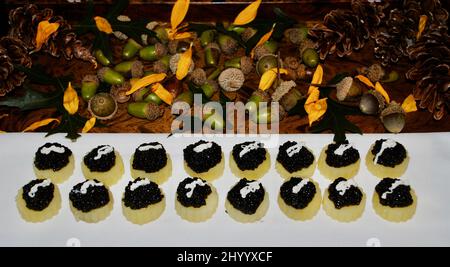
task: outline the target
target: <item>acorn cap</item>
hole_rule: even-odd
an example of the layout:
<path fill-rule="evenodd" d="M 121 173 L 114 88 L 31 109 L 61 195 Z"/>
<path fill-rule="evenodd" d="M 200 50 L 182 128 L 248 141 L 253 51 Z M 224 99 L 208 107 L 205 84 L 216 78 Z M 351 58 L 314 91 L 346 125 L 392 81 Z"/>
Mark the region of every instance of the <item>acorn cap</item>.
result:
<path fill-rule="evenodd" d="M 254 91 L 253 92 L 250 98 L 253 98 L 251 97 L 255 96 L 260 99 L 260 102 L 269 102 L 270 100 L 270 95 L 265 91 L 263 91 L 259 89 Z"/>
<path fill-rule="evenodd" d="M 299 47 L 299 54 L 301 58 L 302 56 L 304 51 L 309 48 L 313 48 L 314 49 L 316 44 L 312 41 L 309 39 L 305 39 L 301 41 Z"/>
<path fill-rule="evenodd" d="M 180 61 L 181 54 L 178 53 L 174 55 L 170 58 L 169 67 L 170 65 L 170 70 L 175 74 L 177 70 L 178 64 L 179 59 Z M 195 65 L 193 59 L 192 62 L 189 68 L 188 74 L 189 73 L 191 73 L 194 69 Z"/>
<path fill-rule="evenodd" d="M 298 101 L 304 98 L 300 91 L 299 91 L 295 88 L 293 88 L 288 92 L 280 99 L 280 103 L 287 112 L 296 106 Z"/>
<path fill-rule="evenodd" d="M 155 52 L 157 57 L 159 58 L 167 54 L 167 49 L 165 45 L 161 43 L 156 43 L 155 46 Z"/>
<path fill-rule="evenodd" d="M 253 37 L 256 32 L 256 30 L 252 28 L 249 27 L 244 30 L 244 31 L 241 35 L 242 40 L 245 42 L 246 42 L 252 37 Z"/>
<path fill-rule="evenodd" d="M 278 101 L 291 90 L 291 89 L 296 87 L 297 86 L 295 82 L 291 80 L 289 81 L 282 81 L 275 90 L 272 94 L 272 101 Z"/>
<path fill-rule="evenodd" d="M 306 65 L 302 64 L 299 64 L 299 67 L 296 69 L 297 79 L 304 79 L 308 76 L 307 69 Z"/>
<path fill-rule="evenodd" d="M 199 86 L 203 85 L 206 81 L 207 77 L 206 78 L 206 74 L 204 70 L 200 68 L 196 68 L 190 75 L 190 79 L 195 85 Z"/>
<path fill-rule="evenodd" d="M 245 80 L 245 77 L 243 73 L 240 69 L 234 68 L 228 68 L 221 72 L 221 73 L 218 78 L 218 81 L 221 88 L 226 91 L 230 92 L 239 90 L 243 85 Z"/>
<path fill-rule="evenodd" d="M 367 72 L 366 74 L 368 79 L 372 81 L 374 83 L 379 81 L 385 76 L 385 72 L 381 65 L 379 64 L 374 64 L 367 68 Z"/>
<path fill-rule="evenodd" d="M 148 102 L 145 110 L 145 114 L 147 119 L 151 121 L 153 121 L 162 116 L 164 112 L 162 108 L 154 103 L 152 102 Z"/>
<path fill-rule="evenodd" d="M 98 70 L 97 75 L 98 79 L 103 82 L 104 81 L 104 77 L 105 73 L 113 69 L 109 68 L 110 67 L 102 67 L 102 68 Z"/>
<path fill-rule="evenodd" d="M 406 114 L 401 105 L 397 103 L 393 100 L 381 113 L 380 118 L 383 124 L 386 129 L 387 130 L 392 133 L 397 133 L 401 132 L 404 127 Z"/>
<path fill-rule="evenodd" d="M 238 44 L 236 40 L 229 36 L 225 35 L 219 35 L 218 40 L 218 42 L 220 46 L 222 52 L 227 55 L 231 55 L 235 53 L 238 47 Z"/>
<path fill-rule="evenodd" d="M 284 63 L 285 67 L 290 69 L 295 70 L 300 66 L 299 60 L 295 57 L 289 56 L 284 59 Z"/>
<path fill-rule="evenodd" d="M 167 47 L 168 47 L 168 52 L 171 54 L 175 54 L 177 53 L 178 43 L 180 41 L 176 40 L 170 40 Z"/>
<path fill-rule="evenodd" d="M 302 28 L 289 28 L 291 29 L 287 29 L 284 33 L 284 36 L 292 43 L 297 45 L 301 43 L 305 38 L 305 35 L 304 31 L 306 31 L 301 29 Z"/>
<path fill-rule="evenodd" d="M 262 45 L 257 47 L 256 47 L 254 51 L 254 56 L 257 61 L 266 55 L 272 54 L 271 52 L 266 46 Z"/>
<path fill-rule="evenodd" d="M 337 85 L 336 87 L 337 91 L 337 97 L 339 101 L 343 101 L 348 100 L 360 95 L 362 91 L 358 83 L 353 81 L 355 80 L 351 77 L 346 77 L 340 81 Z"/>
<path fill-rule="evenodd" d="M 240 60 L 240 68 L 245 75 L 249 74 L 253 69 L 253 61 L 250 57 L 244 56 L 242 56 Z"/>
<path fill-rule="evenodd" d="M 132 78 L 140 78 L 144 75 L 144 71 L 143 70 L 144 66 L 142 62 L 138 60 L 134 60 L 131 66 L 131 74 Z"/>
<path fill-rule="evenodd" d="M 220 47 L 217 43 L 213 42 L 209 43 L 206 47 L 205 45 L 205 49 L 216 49 L 220 54 L 221 50 Z"/>
<path fill-rule="evenodd" d="M 124 103 L 129 101 L 131 97 L 130 95 L 126 95 L 126 93 L 130 88 L 131 90 L 131 84 L 128 82 L 123 83 L 125 84 L 119 85 L 115 85 L 111 86 L 111 90 L 110 93 L 113 98 L 119 103 Z"/>
<path fill-rule="evenodd" d="M 160 60 L 156 61 L 153 65 L 153 71 L 156 73 L 167 73 L 167 72 L 169 68 L 165 63 Z"/>
<path fill-rule="evenodd" d="M 103 120 L 107 120 L 112 118 L 116 114 L 118 107 L 116 100 L 109 94 L 107 93 L 98 93 L 91 98 L 88 103 L 88 111 L 94 116 L 98 119 Z"/>
<path fill-rule="evenodd" d="M 84 76 L 82 80 L 82 83 L 95 83 L 98 87 L 99 81 L 99 80 L 97 76 L 97 75 L 92 74 L 88 74 Z"/>
<path fill-rule="evenodd" d="M 276 55 L 270 54 L 266 54 L 257 61 L 256 66 L 256 71 L 258 75 L 262 76 L 264 72 L 270 69 L 275 68 L 279 65 L 280 69 L 281 68 L 283 67 L 283 63 Z"/>

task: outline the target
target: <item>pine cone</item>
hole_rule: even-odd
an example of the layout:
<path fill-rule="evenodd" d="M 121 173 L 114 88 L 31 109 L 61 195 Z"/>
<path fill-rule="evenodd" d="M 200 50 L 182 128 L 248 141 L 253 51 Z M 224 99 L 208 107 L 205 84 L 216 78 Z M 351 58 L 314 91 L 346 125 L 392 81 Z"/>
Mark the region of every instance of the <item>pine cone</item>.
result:
<path fill-rule="evenodd" d="M 0 40 L 0 96 L 3 96 L 14 89 L 16 87 L 21 85 L 24 81 L 27 76 L 23 73 L 14 69 L 14 65 L 21 65 L 25 67 L 31 67 L 32 62 L 24 43 L 20 39 L 9 37 L 2 37 Z"/>
<path fill-rule="evenodd" d="M 357 50 L 363 47 L 370 36 L 376 36 L 376 29 L 384 16 L 382 11 L 383 7 L 367 2 L 359 0 L 353 0 L 351 4 L 353 10 L 346 10 L 340 9 L 334 10 L 327 14 L 324 19 L 323 24 L 317 24 L 310 30 L 309 34 L 313 40 L 317 42 L 316 47 L 319 51 L 320 58 L 324 60 L 326 56 L 335 52 L 341 57 L 351 54 L 353 50 Z"/>
<path fill-rule="evenodd" d="M 419 21 L 421 15 L 428 15 L 427 28 L 434 24 L 444 24 L 448 17 L 448 13 L 445 9 L 441 7 L 439 0 L 427 0 L 423 1 L 411 0 L 405 0 L 400 8 L 397 8 L 390 11 L 388 19 L 382 24 L 377 35 L 374 37 L 375 41 L 375 56 L 381 59 L 382 66 L 386 66 L 391 63 L 395 63 L 404 56 L 407 56 L 407 48 L 415 42 Z"/>
<path fill-rule="evenodd" d="M 419 107 L 428 109 L 436 120 L 440 120 L 445 115 L 446 109 L 450 108 L 450 92 L 449 88 L 450 80 L 450 38 L 447 27 L 443 25 L 440 26 L 435 24 L 430 26 L 427 32 L 423 34 L 419 41 L 408 48 L 408 53 L 410 58 L 415 64 L 406 74 L 406 78 L 416 81 L 416 85 L 413 91 L 415 98 L 420 100 Z"/>
<path fill-rule="evenodd" d="M 50 36 L 46 43 L 42 46 L 41 51 L 51 54 L 52 56 L 59 57 L 63 55 L 65 59 L 70 60 L 75 57 L 76 58 L 96 64 L 95 58 L 91 54 L 89 50 L 83 46 L 81 41 L 77 39 L 76 35 L 73 31 L 69 23 L 61 16 L 54 15 L 52 9 L 47 8 L 39 10 L 36 5 L 31 4 L 26 6 L 17 8 L 9 12 L 9 17 L 10 30 L 8 36 L 15 37 L 21 39 L 25 44 L 28 50 L 31 51 L 35 49 L 36 45 L 35 37 L 36 38 L 38 24 L 42 21 L 48 20 L 52 23 L 56 22 L 60 24 L 58 30 Z"/>

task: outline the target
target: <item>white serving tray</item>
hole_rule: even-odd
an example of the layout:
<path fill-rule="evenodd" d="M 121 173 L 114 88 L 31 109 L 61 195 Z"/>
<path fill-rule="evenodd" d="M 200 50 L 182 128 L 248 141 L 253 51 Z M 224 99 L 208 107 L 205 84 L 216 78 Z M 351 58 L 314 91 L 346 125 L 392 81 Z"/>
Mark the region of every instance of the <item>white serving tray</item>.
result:
<path fill-rule="evenodd" d="M 450 133 L 414 134 L 400 134 L 396 135 L 380 134 L 348 135 L 348 139 L 358 148 L 362 159 L 360 171 L 355 178 L 368 197 L 364 214 L 358 221 L 351 223 L 340 223 L 330 219 L 322 209 L 312 221 L 299 222 L 288 219 L 279 209 L 276 199 L 282 180 L 273 168 L 278 146 L 288 140 L 305 141 L 307 146 L 312 149 L 317 159 L 322 148 L 333 140 L 330 134 L 301 134 L 266 137 L 262 136 L 183 137 L 175 136 L 167 138 L 167 134 L 85 134 L 75 142 L 65 139 L 63 135 L 57 135 L 46 138 L 40 133 L 9 133 L 0 135 L 0 202 L 1 208 L 0 231 L 0 246 L 179 246 L 379 246 L 450 246 Z M 400 142 L 407 148 L 411 159 L 405 175 L 418 196 L 417 212 L 413 219 L 405 223 L 393 223 L 385 221 L 376 215 L 372 208 L 371 200 L 375 185 L 379 180 L 370 174 L 365 167 L 364 158 L 370 145 L 377 139 L 390 137 Z M 143 226 L 132 225 L 123 217 L 120 201 L 124 188 L 130 179 L 129 158 L 139 144 L 156 140 L 163 144 L 173 160 L 173 176 L 162 187 L 166 197 L 166 210 L 158 220 Z M 213 183 L 219 193 L 219 206 L 215 215 L 207 222 L 194 224 L 183 220 L 176 214 L 174 207 L 175 194 L 178 183 L 187 176 L 183 168 L 182 150 L 186 146 L 201 139 L 210 139 L 221 145 L 226 156 L 226 167 L 223 177 Z M 74 174 L 69 180 L 59 186 L 62 196 L 62 207 L 59 214 L 47 222 L 36 224 L 23 222 L 16 208 L 15 198 L 18 189 L 34 178 L 32 166 L 35 150 L 46 142 L 59 142 L 69 147 L 75 155 L 76 167 Z M 270 208 L 262 221 L 251 224 L 237 223 L 225 213 L 224 204 L 227 192 L 238 180 L 228 169 L 228 157 L 233 145 L 247 140 L 260 140 L 266 142 L 271 154 L 272 168 L 261 180 L 270 197 Z M 114 198 L 114 208 L 109 218 L 97 224 L 76 222 L 69 208 L 68 194 L 73 185 L 83 180 L 80 163 L 85 153 L 100 144 L 112 144 L 122 155 L 125 165 L 125 173 L 120 182 L 111 188 Z M 314 177 L 324 192 L 330 182 L 316 170 Z"/>

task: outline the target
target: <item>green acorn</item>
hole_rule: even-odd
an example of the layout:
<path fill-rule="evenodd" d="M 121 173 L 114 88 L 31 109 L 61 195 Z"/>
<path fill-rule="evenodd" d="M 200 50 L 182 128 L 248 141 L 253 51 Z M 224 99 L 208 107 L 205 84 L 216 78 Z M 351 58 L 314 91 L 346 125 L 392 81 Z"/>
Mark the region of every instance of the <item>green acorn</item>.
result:
<path fill-rule="evenodd" d="M 119 73 L 112 69 L 108 67 L 103 67 L 98 71 L 97 75 L 100 81 L 105 82 L 112 85 L 118 85 L 123 84 L 125 80 L 123 76 Z"/>
<path fill-rule="evenodd" d="M 143 47 L 133 39 L 129 38 L 122 52 L 122 57 L 125 59 L 130 59 L 136 55 L 138 51 Z"/>
<path fill-rule="evenodd" d="M 141 59 L 149 61 L 155 61 L 162 57 L 162 56 L 166 55 L 167 51 L 166 47 L 164 45 L 160 43 L 157 43 L 154 45 L 147 46 L 139 50 L 139 55 Z"/>
<path fill-rule="evenodd" d="M 95 94 L 99 85 L 99 81 L 97 76 L 95 75 L 87 75 L 83 77 L 81 89 L 82 98 L 86 101 L 87 101 L 92 98 Z"/>
<path fill-rule="evenodd" d="M 97 61 L 100 62 L 103 66 L 107 66 L 111 64 L 111 62 L 104 54 L 102 50 L 96 50 L 94 53 L 94 55 Z"/>
<path fill-rule="evenodd" d="M 309 67 L 313 68 L 317 66 L 319 63 L 319 56 L 315 49 L 309 48 L 308 48 L 303 51 L 302 58 L 303 63 Z"/>
<path fill-rule="evenodd" d="M 162 116 L 163 112 L 163 110 L 156 104 L 152 102 L 136 102 L 134 103 L 129 103 L 127 107 L 127 110 L 129 114 L 135 117 L 146 119 L 153 121 Z"/>

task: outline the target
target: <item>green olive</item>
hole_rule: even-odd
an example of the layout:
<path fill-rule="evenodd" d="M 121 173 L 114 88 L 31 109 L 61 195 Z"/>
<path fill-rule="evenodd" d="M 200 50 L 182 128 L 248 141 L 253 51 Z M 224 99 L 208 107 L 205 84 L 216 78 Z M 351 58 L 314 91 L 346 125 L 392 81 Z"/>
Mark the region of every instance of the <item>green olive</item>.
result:
<path fill-rule="evenodd" d="M 311 48 L 308 48 L 304 50 L 302 57 L 303 63 L 309 67 L 313 68 L 317 66 L 319 62 L 319 58 L 318 54 L 315 50 Z"/>

